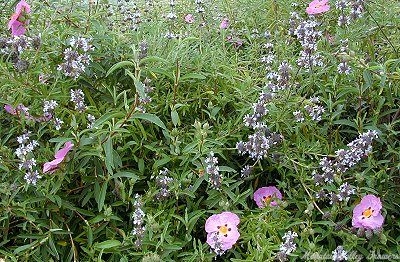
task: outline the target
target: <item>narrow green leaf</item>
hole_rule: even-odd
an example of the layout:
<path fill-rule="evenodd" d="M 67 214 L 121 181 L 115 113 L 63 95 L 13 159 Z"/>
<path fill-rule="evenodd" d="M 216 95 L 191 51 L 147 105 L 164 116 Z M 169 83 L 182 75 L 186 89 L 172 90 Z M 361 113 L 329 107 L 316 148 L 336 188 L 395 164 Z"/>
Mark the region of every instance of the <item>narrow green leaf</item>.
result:
<path fill-rule="evenodd" d="M 135 181 L 139 180 L 139 176 L 132 172 L 126 171 L 120 171 L 116 173 L 110 177 L 110 179 L 122 177 L 134 179 Z"/>
<path fill-rule="evenodd" d="M 189 73 L 187 74 L 186 74 L 180 77 L 180 81 L 183 82 L 189 80 L 203 80 L 207 78 L 204 75 L 196 73 Z"/>
<path fill-rule="evenodd" d="M 109 182 L 105 181 L 102 186 L 100 192 L 100 193 L 97 198 L 98 208 L 99 212 L 103 209 L 106 195 L 107 191 L 108 183 Z"/>
<path fill-rule="evenodd" d="M 134 85 L 136 89 L 136 91 L 139 95 L 140 97 L 144 97 L 146 96 L 143 83 L 138 79 L 134 76 L 134 75 L 129 69 L 125 69 L 125 73 L 132 78 L 133 82 L 134 80 Z"/>
<path fill-rule="evenodd" d="M 174 125 L 175 126 L 180 125 L 180 119 L 178 114 L 176 110 L 172 110 L 171 113 L 171 119 Z"/>
<path fill-rule="evenodd" d="M 131 116 L 131 119 L 141 119 L 146 120 L 162 128 L 163 129 L 167 130 L 166 126 L 165 125 L 158 116 L 152 114 L 146 113 L 138 113 Z"/>
<path fill-rule="evenodd" d="M 105 249 L 113 248 L 121 245 L 121 242 L 117 240 L 107 240 L 99 243 L 95 243 L 94 248 L 98 250 Z"/>
<path fill-rule="evenodd" d="M 105 143 L 103 145 L 104 150 L 105 154 L 105 164 L 109 174 L 112 174 L 113 172 L 114 167 L 113 150 L 112 138 L 110 136 Z"/>
<path fill-rule="evenodd" d="M 136 65 L 133 62 L 129 61 L 122 61 L 117 63 L 112 66 L 111 67 L 108 71 L 106 75 L 106 77 L 107 77 L 116 70 L 122 67 L 127 67 Z"/>

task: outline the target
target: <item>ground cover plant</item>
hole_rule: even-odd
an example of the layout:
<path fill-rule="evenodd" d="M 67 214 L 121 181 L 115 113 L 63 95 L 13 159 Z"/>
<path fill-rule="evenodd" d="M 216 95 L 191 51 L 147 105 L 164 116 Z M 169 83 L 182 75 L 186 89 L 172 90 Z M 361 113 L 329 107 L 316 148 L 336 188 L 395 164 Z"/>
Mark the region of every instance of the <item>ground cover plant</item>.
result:
<path fill-rule="evenodd" d="M 400 58 L 400 8 L 396 1 L 338 0 L 320 0 L 308 1 L 260 0 L 102 1 L 32 0 L 0 2 L 0 261 L 333 261 L 398 261 L 400 257 Z"/>

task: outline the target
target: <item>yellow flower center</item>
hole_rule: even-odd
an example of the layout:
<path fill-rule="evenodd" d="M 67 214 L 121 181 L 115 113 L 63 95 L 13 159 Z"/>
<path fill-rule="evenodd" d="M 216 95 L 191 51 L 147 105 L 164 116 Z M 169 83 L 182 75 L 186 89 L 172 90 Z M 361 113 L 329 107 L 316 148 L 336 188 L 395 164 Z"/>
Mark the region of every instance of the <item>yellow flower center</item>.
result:
<path fill-rule="evenodd" d="M 217 227 L 219 231 L 217 232 L 220 234 L 225 236 L 226 237 L 227 237 L 227 233 L 232 230 L 231 229 L 230 227 L 229 229 L 227 224 L 226 224 L 222 226 L 219 226 Z"/>
<path fill-rule="evenodd" d="M 270 195 L 266 196 L 265 197 L 264 195 L 263 200 L 266 204 L 269 204 L 271 202 L 272 196 Z"/>
<path fill-rule="evenodd" d="M 371 209 L 371 207 L 367 208 L 369 209 L 363 210 L 365 211 L 361 214 L 363 215 L 362 219 L 368 218 L 371 217 L 374 211 L 374 210 Z"/>

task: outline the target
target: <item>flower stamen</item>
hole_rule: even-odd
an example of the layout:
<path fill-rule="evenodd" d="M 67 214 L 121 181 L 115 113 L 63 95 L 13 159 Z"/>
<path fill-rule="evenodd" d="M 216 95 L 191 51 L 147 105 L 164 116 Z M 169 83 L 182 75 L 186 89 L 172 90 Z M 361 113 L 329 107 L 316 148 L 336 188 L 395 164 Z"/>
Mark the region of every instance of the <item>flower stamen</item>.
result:
<path fill-rule="evenodd" d="M 374 211 L 371 207 L 367 207 L 369 208 L 367 209 L 366 210 L 362 212 L 362 217 L 363 215 L 362 219 L 369 218 L 371 217 Z"/>

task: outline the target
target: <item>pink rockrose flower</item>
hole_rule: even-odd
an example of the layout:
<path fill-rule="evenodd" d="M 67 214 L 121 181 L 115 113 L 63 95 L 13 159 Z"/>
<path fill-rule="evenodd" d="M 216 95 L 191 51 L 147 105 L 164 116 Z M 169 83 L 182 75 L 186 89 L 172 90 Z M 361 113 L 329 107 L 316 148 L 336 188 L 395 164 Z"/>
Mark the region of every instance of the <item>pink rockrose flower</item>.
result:
<path fill-rule="evenodd" d="M 262 208 L 266 206 L 277 206 L 278 204 L 276 200 L 277 199 L 282 199 L 282 195 L 280 191 L 274 186 L 271 186 L 267 187 L 262 187 L 258 189 L 254 192 L 254 200 L 259 208 Z"/>
<path fill-rule="evenodd" d="M 63 148 L 59 150 L 55 153 L 55 159 L 52 161 L 45 163 L 43 167 L 43 173 L 48 173 L 48 172 L 52 173 L 56 171 L 59 167 L 59 165 L 64 159 L 68 152 L 73 148 L 74 144 L 71 144 L 73 143 L 69 141 L 65 143 Z"/>
<path fill-rule="evenodd" d="M 360 203 L 353 208 L 352 226 L 356 228 L 374 229 L 381 228 L 384 222 L 384 218 L 380 212 L 382 205 L 380 198 L 373 195 L 367 195 L 362 198 Z"/>
<path fill-rule="evenodd" d="M 206 221 L 205 226 L 205 230 L 207 233 L 207 242 L 211 247 L 217 255 L 221 255 L 227 250 L 232 248 L 237 241 L 240 236 L 237 226 L 239 225 L 240 221 L 239 217 L 235 214 L 230 212 L 221 212 L 223 213 L 213 215 L 209 217 Z"/>
<path fill-rule="evenodd" d="M 312 15 L 318 14 L 326 12 L 330 9 L 330 6 L 328 4 L 329 0 L 313 0 L 306 9 L 307 14 Z"/>
<path fill-rule="evenodd" d="M 220 29 L 224 29 L 228 28 L 228 27 L 230 23 L 229 24 L 229 20 L 228 18 L 224 18 L 221 22 L 220 25 Z"/>
<path fill-rule="evenodd" d="M 9 114 L 16 115 L 17 113 L 17 112 L 11 105 L 7 104 L 5 105 L 4 106 L 5 111 L 9 113 Z"/>
<path fill-rule="evenodd" d="M 191 14 L 187 14 L 184 19 L 186 23 L 191 24 L 194 22 L 194 16 Z"/>
<path fill-rule="evenodd" d="M 29 4 L 27 3 L 23 0 L 22 0 L 17 4 L 16 8 L 15 13 L 13 13 L 8 24 L 8 29 L 11 29 L 11 32 L 13 36 L 18 36 L 23 35 L 26 31 L 26 27 L 29 23 L 29 19 L 28 21 L 26 14 L 30 13 L 31 11 Z"/>

